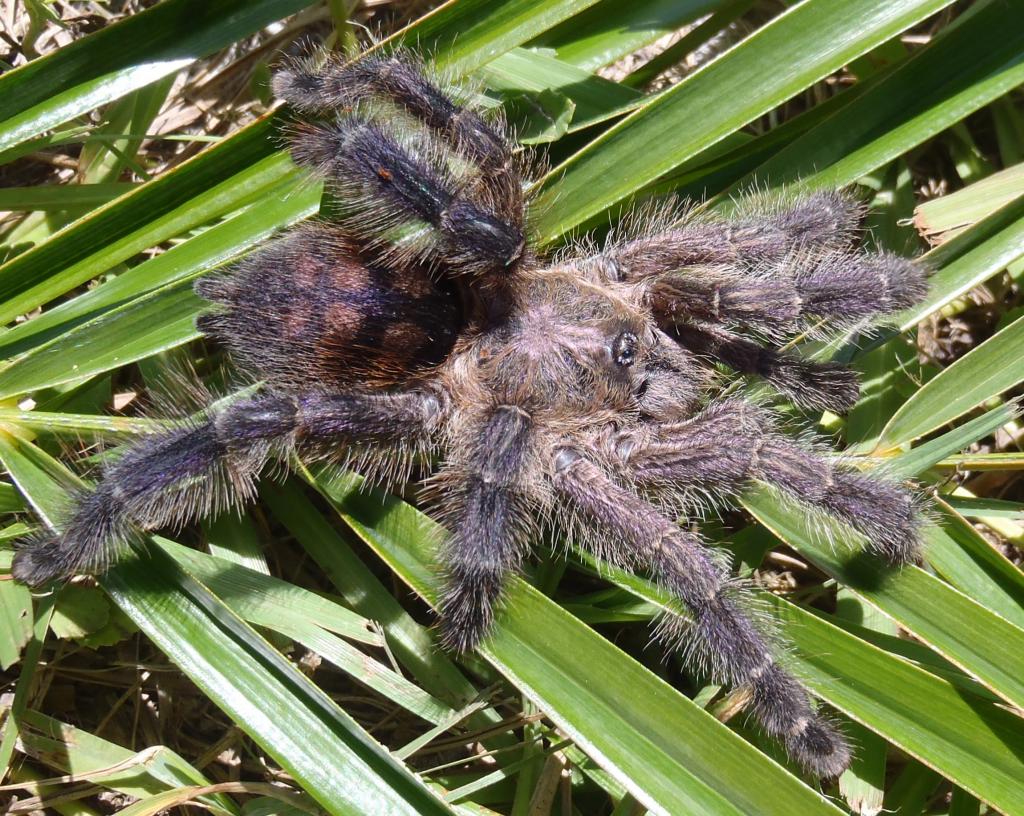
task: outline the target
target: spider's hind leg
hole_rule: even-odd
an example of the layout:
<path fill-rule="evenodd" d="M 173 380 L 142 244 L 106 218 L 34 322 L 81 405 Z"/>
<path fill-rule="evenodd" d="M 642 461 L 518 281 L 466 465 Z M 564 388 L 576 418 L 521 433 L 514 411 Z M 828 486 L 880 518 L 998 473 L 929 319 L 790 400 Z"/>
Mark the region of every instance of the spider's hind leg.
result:
<path fill-rule="evenodd" d="M 471 108 L 460 104 L 426 77 L 426 67 L 407 53 L 385 55 L 370 54 L 350 63 L 331 59 L 319 66 L 297 63 L 279 70 L 273 79 L 274 92 L 301 111 L 320 114 L 346 108 L 377 97 L 390 100 L 465 153 L 487 171 L 510 172 L 514 167 L 508 140 L 499 125 L 493 125 Z"/>
<path fill-rule="evenodd" d="M 623 568 L 648 568 L 680 605 L 679 613 L 667 612 L 656 632 L 670 647 L 679 648 L 690 665 L 711 675 L 717 681 L 744 688 L 749 692 L 752 712 L 767 733 L 783 741 L 790 755 L 811 772 L 830 778 L 840 774 L 850 762 L 850 749 L 843 735 L 815 710 L 808 693 L 799 682 L 777 664 L 772 645 L 744 607 L 742 592 L 696 537 L 676 526 L 645 502 L 612 481 L 599 467 L 574 450 L 564 449 L 556 455 L 554 485 L 573 511 L 602 528 L 580 539 L 600 557 Z"/>
<path fill-rule="evenodd" d="M 441 407 L 438 398 L 429 393 L 410 392 L 395 395 L 309 394 L 295 398 L 266 394 L 239 400 L 201 419 L 145 436 L 132 445 L 109 467 L 96 487 L 77 496 L 60 534 L 30 540 L 16 552 L 12 572 L 17 579 L 34 586 L 81 571 L 102 572 L 139 531 L 178 526 L 248 500 L 253 494 L 255 478 L 275 449 L 288 448 L 297 438 L 314 444 L 424 438 L 436 424 Z"/>

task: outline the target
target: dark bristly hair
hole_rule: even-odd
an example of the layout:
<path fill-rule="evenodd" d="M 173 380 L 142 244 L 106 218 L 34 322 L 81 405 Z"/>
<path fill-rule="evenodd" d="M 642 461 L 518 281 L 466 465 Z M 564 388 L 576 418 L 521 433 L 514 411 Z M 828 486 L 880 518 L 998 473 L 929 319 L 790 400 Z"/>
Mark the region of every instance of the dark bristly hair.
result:
<path fill-rule="evenodd" d="M 642 218 L 598 252 L 567 254 L 546 262 L 530 244 L 521 166 L 504 125 L 472 104 L 472 95 L 440 88 L 428 66 L 405 52 L 293 63 L 278 73 L 273 88 L 304 117 L 289 133 L 292 157 L 326 182 L 335 202 L 325 216 L 289 232 L 226 271 L 209 275 L 196 288 L 211 304 L 198 327 L 224 345 L 251 382 L 244 392 L 135 442 L 107 467 L 97 486 L 76 496 L 59 529 L 24 542 L 14 558 L 14 577 L 33 585 L 105 567 L 126 544 L 146 531 L 177 526 L 250 499 L 264 465 L 299 454 L 339 459 L 387 486 L 408 480 L 414 462 L 438 459 L 425 498 L 450 530 L 439 551 L 445 581 L 440 604 L 443 644 L 456 650 L 473 649 L 493 628 L 506 575 L 520 567 L 543 528 L 552 526 L 603 560 L 651 575 L 672 599 L 654 634 L 696 670 L 744 691 L 754 718 L 809 772 L 832 778 L 848 766 L 851 751 L 840 729 L 816 706 L 721 553 L 674 520 L 729 500 L 754 480 L 774 485 L 812 514 L 831 514 L 865 536 L 869 550 L 896 565 L 918 558 L 920 521 L 910 488 L 785 435 L 771 408 L 739 396 L 716 396 L 716 385 L 753 375 L 804 408 L 844 411 L 859 397 L 856 376 L 842 364 L 808 361 L 784 346 L 793 336 L 850 330 L 914 304 L 926 294 L 924 275 L 914 261 L 856 248 L 861 207 L 845 192 L 819 192 L 786 201 L 761 195 L 739 200 L 729 216 L 670 209 Z"/>

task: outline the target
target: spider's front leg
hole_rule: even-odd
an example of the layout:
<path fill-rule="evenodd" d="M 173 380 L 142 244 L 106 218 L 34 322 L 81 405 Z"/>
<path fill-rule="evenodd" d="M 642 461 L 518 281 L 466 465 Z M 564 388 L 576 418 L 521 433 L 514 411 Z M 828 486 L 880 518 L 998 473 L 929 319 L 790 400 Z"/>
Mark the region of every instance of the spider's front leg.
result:
<path fill-rule="evenodd" d="M 12 571 L 17 579 L 34 586 L 82 571 L 102 572 L 130 539 L 141 531 L 177 526 L 238 504 L 252 496 L 255 478 L 275 449 L 304 444 L 319 447 L 341 444 L 408 442 L 426 446 L 443 413 L 443 402 L 435 393 L 420 391 L 394 394 L 333 394 L 311 393 L 294 397 L 267 393 L 234 402 L 200 420 L 146 436 L 132 445 L 109 467 L 96 487 L 77 496 L 61 532 L 29 542 L 16 553 Z"/>
<path fill-rule="evenodd" d="M 856 401 L 859 391 L 854 373 L 836 364 L 811 362 L 751 339 L 745 333 L 776 343 L 803 331 L 828 332 L 855 327 L 876 318 L 894 313 L 922 300 L 927 290 L 923 268 L 909 260 L 892 254 L 855 250 L 851 245 L 861 211 L 852 198 L 837 192 L 819 192 L 797 200 L 788 210 L 749 205 L 746 212 L 731 218 L 702 214 L 657 227 L 632 240 L 610 245 L 599 255 L 581 262 L 581 270 L 606 280 L 640 286 L 660 327 L 692 352 L 746 374 L 760 376 L 797 403 L 809 408 L 845 411 Z"/>
<path fill-rule="evenodd" d="M 627 477 L 641 488 L 667 497 L 700 495 L 718 501 L 737 493 L 754 479 L 771 484 L 807 506 L 839 518 L 866 536 L 868 549 L 896 565 L 913 561 L 920 556 L 919 522 L 912 494 L 900 484 L 826 458 L 776 431 L 768 411 L 739 399 L 713 405 L 689 421 L 623 432 L 610 442 L 611 454 L 618 459 Z"/>
<path fill-rule="evenodd" d="M 435 487 L 440 500 L 437 514 L 450 530 L 442 555 L 447 576 L 440 606 L 443 641 L 448 648 L 464 651 L 474 648 L 491 627 L 505 576 L 520 565 L 536 525 L 528 496 L 528 469 L 532 454 L 534 427 L 528 414 L 513 405 L 502 405 L 491 409 L 459 430 L 464 435 L 457 447 L 465 453 L 454 458 L 435 478 Z"/>
<path fill-rule="evenodd" d="M 626 569 L 646 568 L 681 604 L 680 614 L 668 614 L 661 622 L 656 633 L 672 647 L 679 647 L 688 663 L 720 682 L 749 690 L 752 711 L 766 732 L 783 741 L 790 755 L 811 772 L 828 777 L 839 775 L 849 764 L 850 751 L 844 736 L 816 712 L 804 687 L 777 664 L 770 643 L 744 610 L 742 594 L 725 570 L 695 536 L 683 530 L 637 496 L 615 483 L 600 468 L 574 449 L 563 448 L 555 455 L 554 486 L 574 515 L 597 528 L 581 537 L 581 542 L 601 558 Z"/>

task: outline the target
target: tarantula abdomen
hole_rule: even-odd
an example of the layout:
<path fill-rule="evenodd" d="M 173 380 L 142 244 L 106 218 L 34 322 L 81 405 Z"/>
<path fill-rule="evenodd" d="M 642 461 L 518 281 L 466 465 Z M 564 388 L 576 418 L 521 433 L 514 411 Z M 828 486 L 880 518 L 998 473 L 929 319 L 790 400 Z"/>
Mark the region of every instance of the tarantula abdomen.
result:
<path fill-rule="evenodd" d="M 234 360 L 257 377 L 269 380 L 278 387 L 303 387 L 315 381 L 330 389 L 362 385 L 386 386 L 400 383 L 441 363 L 451 351 L 460 329 L 461 308 L 455 291 L 433 278 L 423 266 L 409 265 L 396 274 L 331 225 L 319 222 L 297 229 L 234 267 L 227 275 L 205 277 L 196 286 L 198 294 L 219 306 L 199 316 L 199 329 L 226 344 Z"/>

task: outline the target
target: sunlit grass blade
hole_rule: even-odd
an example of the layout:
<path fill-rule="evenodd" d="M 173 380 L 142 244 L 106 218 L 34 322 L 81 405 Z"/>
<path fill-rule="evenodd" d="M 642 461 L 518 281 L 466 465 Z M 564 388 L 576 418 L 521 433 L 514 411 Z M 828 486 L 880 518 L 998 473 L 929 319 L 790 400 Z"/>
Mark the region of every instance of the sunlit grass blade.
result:
<path fill-rule="evenodd" d="M 1011 388 L 1024 379 L 1024 319 L 1018 319 L 947 368 L 927 383 L 896 412 L 883 431 L 879 443 L 879 447 L 894 447 L 922 436 L 938 428 L 991 398 Z"/>
<path fill-rule="evenodd" d="M 101 584 L 118 605 L 183 672 L 331 813 L 358 816 L 372 811 L 419 816 L 452 812 L 417 778 L 370 737 L 325 694 L 203 586 L 152 544 L 143 556 L 128 557 L 102 577 Z M 24 496 L 56 519 L 62 488 L 50 475 L 62 473 L 60 466 L 31 444 L 0 437 L 0 458 Z M 64 480 L 74 479 L 64 470 Z"/>
<path fill-rule="evenodd" d="M 70 44 L 0 77 L 0 150 L 4 150 L 62 124 L 90 110 L 184 68 L 192 62 L 305 7 L 309 0 L 169 0 Z"/>
<path fill-rule="evenodd" d="M 570 159 L 552 171 L 540 197 L 542 220 L 538 227 L 542 240 L 550 241 L 621 200 L 832 71 L 947 4 L 944 0 L 901 0 L 882 4 L 867 0 L 807 0 L 794 7 L 587 145 Z M 786 71 L 765 71 L 765 65 L 775 64 L 778 53 L 787 53 Z"/>
<path fill-rule="evenodd" d="M 632 659 L 522 581 L 514 578 L 509 585 L 507 610 L 481 650 L 510 680 L 641 802 L 656 813 L 674 814 L 692 811 L 717 814 L 764 813 L 836 813 L 834 807 Z M 408 584 L 427 601 L 435 601 L 440 581 L 432 545 L 437 539 L 437 525 L 406 503 L 361 489 L 358 477 L 325 470 L 312 480 L 339 511 L 342 518 Z M 760 792 L 771 787 L 773 800 L 766 803 Z"/>
<path fill-rule="evenodd" d="M 284 155 L 273 155 L 248 167 L 236 176 L 202 190 L 194 190 L 195 194 L 160 217 L 151 216 L 132 232 L 122 233 L 118 241 L 110 241 L 109 230 L 100 249 L 60 268 L 56 271 L 42 266 L 52 255 L 63 250 L 77 254 L 82 250 L 69 245 L 82 240 L 92 224 L 113 212 L 145 206 L 147 197 L 160 182 L 173 177 L 173 172 L 100 210 L 57 234 L 49 241 L 0 267 L 0 296 L 7 297 L 0 311 L 0 320 L 8 321 L 20 314 L 48 302 L 70 289 L 104 273 L 114 265 L 152 246 L 242 207 L 299 173 Z"/>
<path fill-rule="evenodd" d="M 894 159 L 1024 82 L 1024 27 L 1006 28 L 1007 15 L 1024 17 L 1024 1 L 981 3 L 975 13 L 943 31 L 939 36 L 833 116 L 794 141 L 735 185 L 733 192 L 753 184 L 827 189 L 847 186 L 874 169 Z"/>
<path fill-rule="evenodd" d="M 815 519 L 773 490 L 759 486 L 744 493 L 743 505 L 763 524 L 777 536 L 836 579 L 888 615 L 952 662 L 979 679 L 991 690 L 1019 708 L 1024 709 L 1024 631 L 918 567 L 905 566 L 898 570 L 888 569 L 877 559 L 862 553 L 838 552 L 825 536 L 837 543 L 858 539 L 857 535 L 824 518 Z"/>
<path fill-rule="evenodd" d="M 22 354 L 84 323 L 177 280 L 203 273 L 237 257 L 282 229 L 316 213 L 320 205 L 321 187 L 304 180 L 296 180 L 268 190 L 259 204 L 190 238 L 69 300 L 54 306 L 31 320 L 16 324 L 0 336 L 0 353 L 9 358 Z"/>

